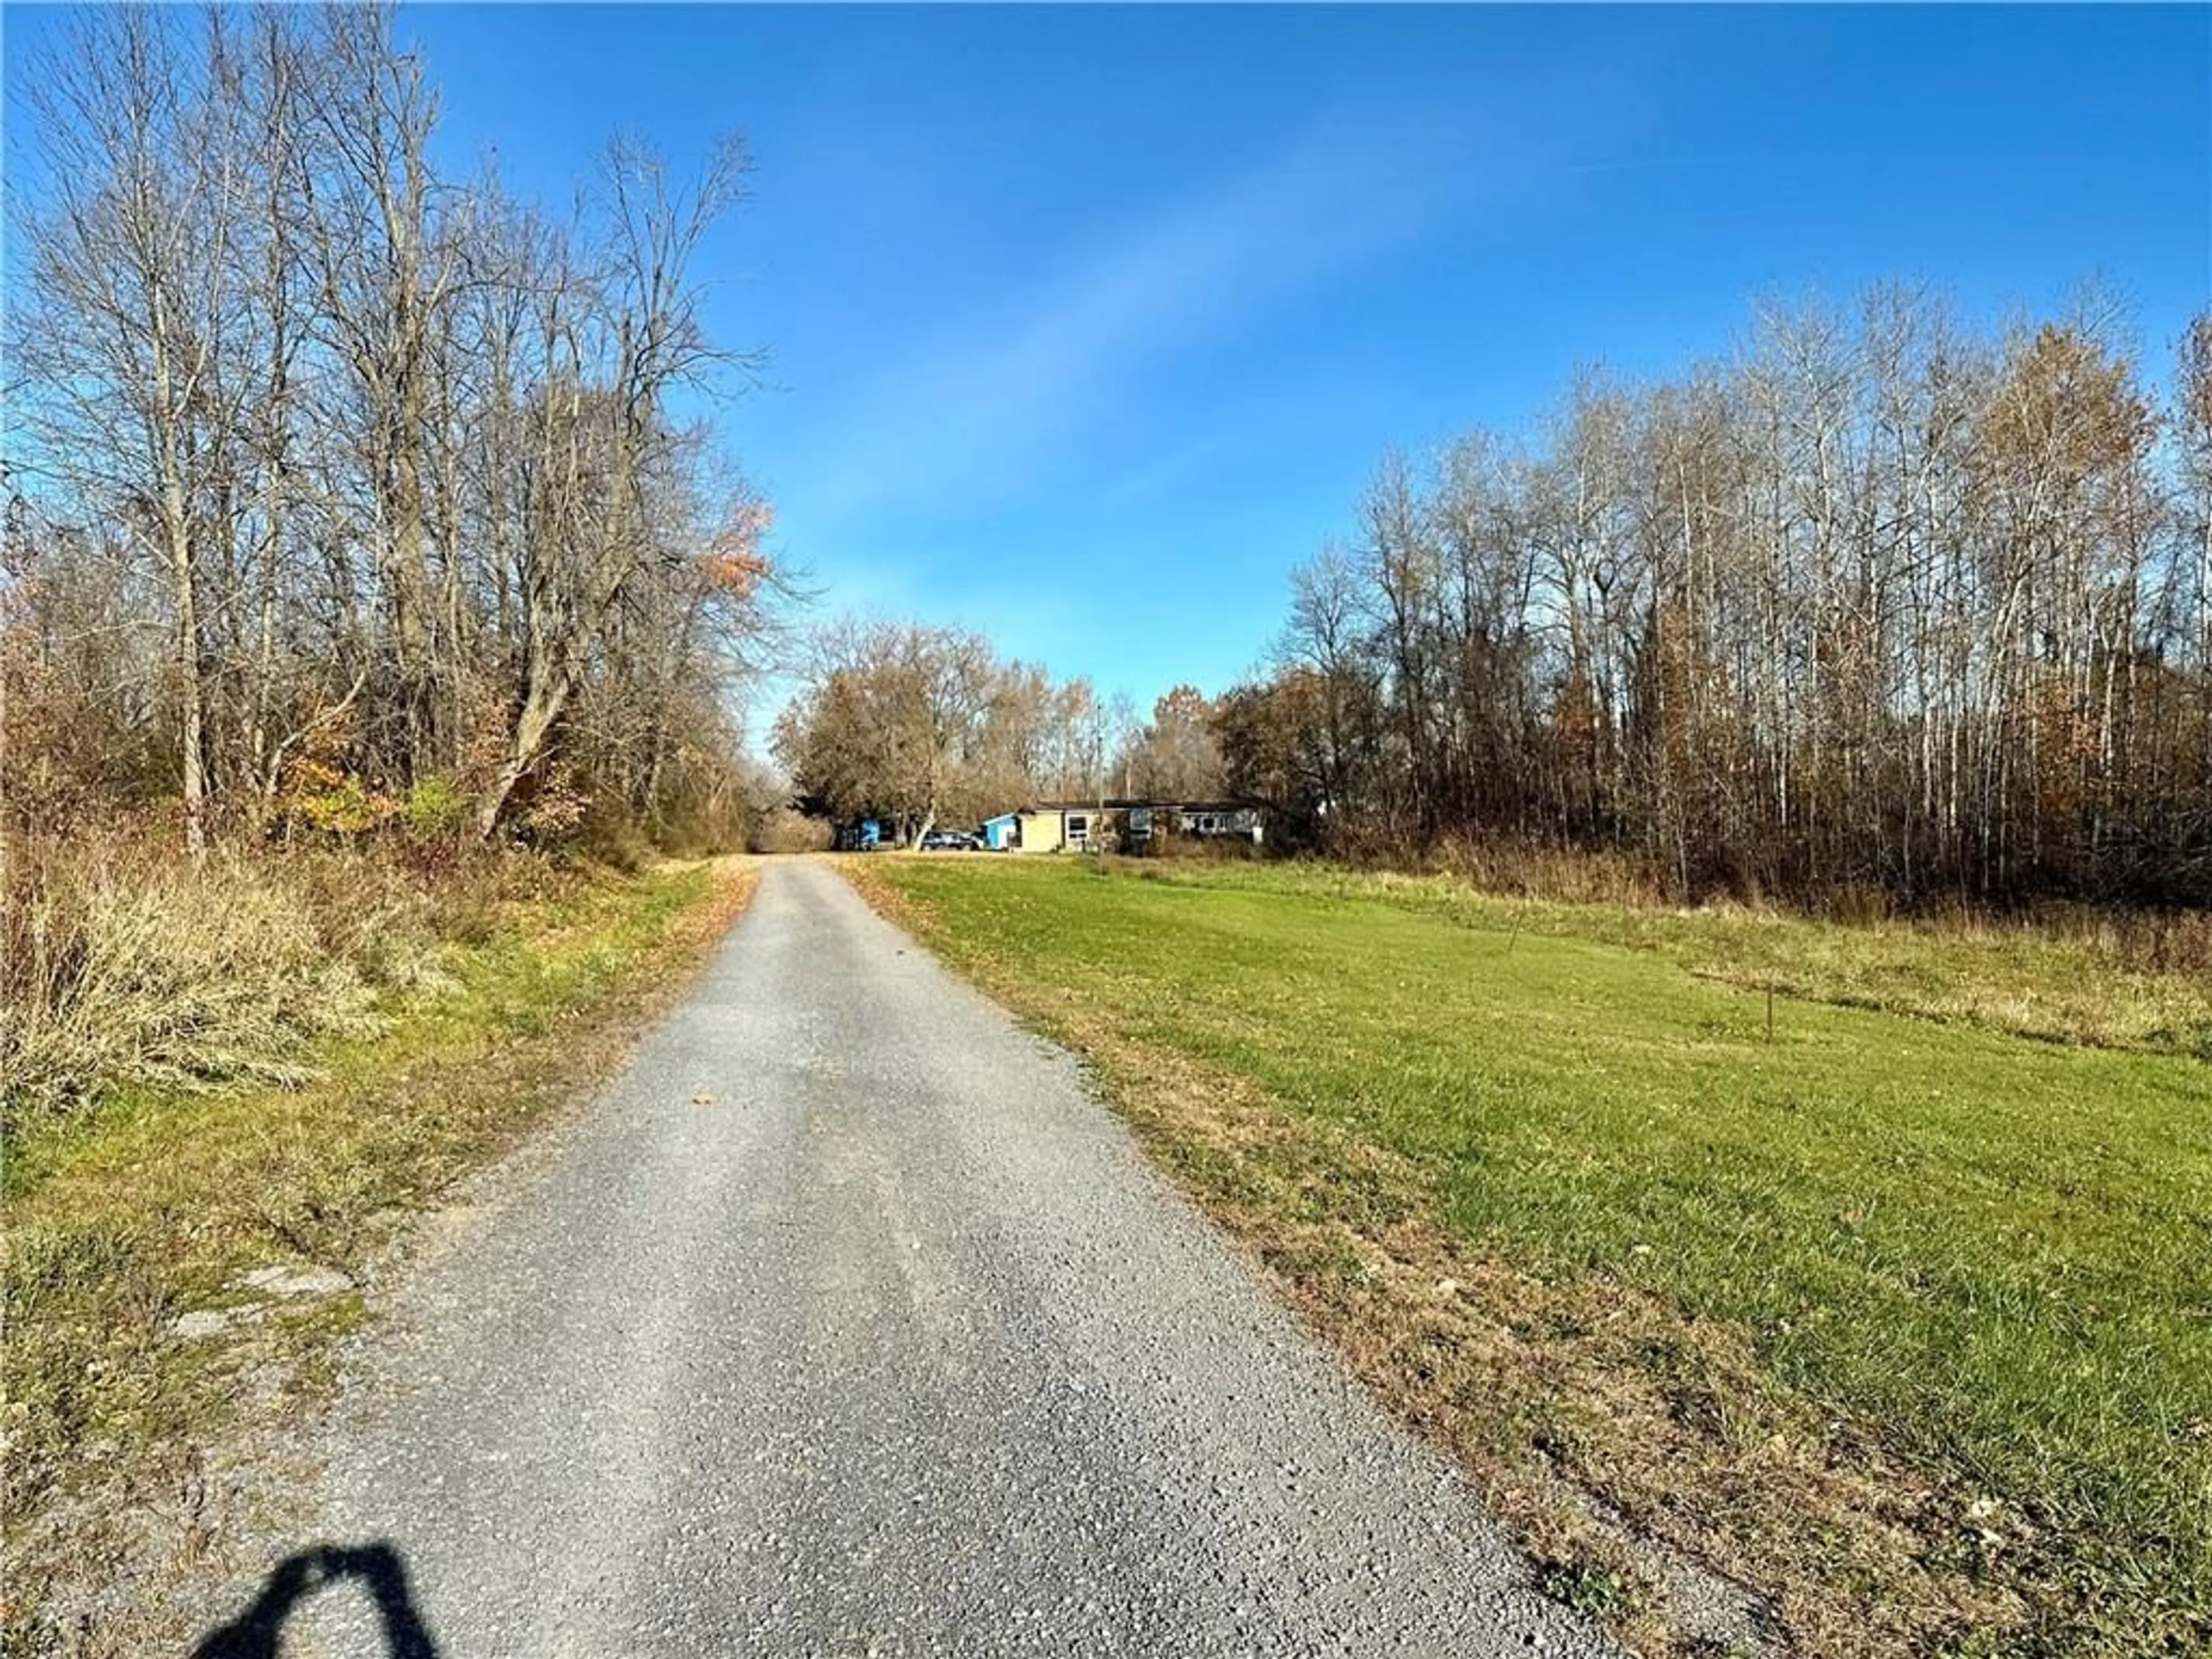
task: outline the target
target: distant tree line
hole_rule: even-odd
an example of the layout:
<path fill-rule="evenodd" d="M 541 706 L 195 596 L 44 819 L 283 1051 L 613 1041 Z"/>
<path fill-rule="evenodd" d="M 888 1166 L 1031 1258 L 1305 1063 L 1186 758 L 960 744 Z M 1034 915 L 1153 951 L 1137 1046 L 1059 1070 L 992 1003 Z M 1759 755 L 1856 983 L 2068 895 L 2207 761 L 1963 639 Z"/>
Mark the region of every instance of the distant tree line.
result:
<path fill-rule="evenodd" d="M 175 11 L 124 6 L 74 16 L 61 45 L 22 72 L 35 176 L 12 178 L 9 207 L 9 453 L 0 659 L 5 805 L 15 823 L 58 833 L 124 803 L 175 803 L 195 847 L 223 826 L 366 823 L 400 810 L 463 821 L 471 833 L 558 829 L 594 811 L 677 836 L 719 835 L 747 787 L 729 692 L 767 637 L 777 579 L 763 544 L 770 515 L 702 427 L 678 419 L 679 391 L 741 388 L 754 364 L 707 338 L 693 266 L 708 228 L 742 196 L 747 161 L 732 140 L 686 181 L 636 145 L 614 143 L 572 212 L 552 216 L 510 195 L 495 175 L 444 177 L 431 160 L 438 100 L 382 6 Z"/>
<path fill-rule="evenodd" d="M 1629 853 L 1684 897 L 1724 890 L 1807 896 L 1859 885 L 1905 897 L 2009 902 L 2051 894 L 2149 903 L 2212 903 L 2212 315 L 2190 328 L 2162 396 L 2123 345 L 2123 317 L 2093 301 L 2062 321 L 1977 333 L 1926 294 L 1884 288 L 1850 311 L 1762 312 L 1739 354 L 1660 385 L 1582 376 L 1538 429 L 1515 437 L 1475 430 L 1422 460 L 1386 455 L 1358 507 L 1358 533 L 1296 571 L 1289 617 L 1270 671 L 1220 699 L 1211 724 L 1232 789 L 1273 803 L 1281 827 L 1310 844 L 1413 853 L 1455 837 Z"/>
<path fill-rule="evenodd" d="M 1103 698 L 1087 679 L 1057 681 L 1036 665 L 1000 659 L 981 635 L 958 628 L 847 620 L 818 630 L 805 683 L 776 723 L 772 746 L 805 810 L 836 821 L 874 817 L 904 841 L 939 825 L 972 827 L 988 816 L 1043 800 L 1085 800 L 1133 796 L 1179 801 L 1208 799 L 1223 787 L 1212 703 L 1194 687 L 1181 684 L 1158 700 L 1150 722 L 1140 721 L 1126 697 Z"/>
<path fill-rule="evenodd" d="M 771 744 L 804 808 L 831 820 L 875 817 L 902 839 L 915 838 L 939 824 L 972 826 L 987 816 L 1043 796 L 1082 797 L 1099 790 L 1125 712 L 1102 700 L 1086 680 L 1058 683 L 1034 665 L 1000 659 L 987 639 L 969 629 L 910 623 L 845 621 L 817 631 L 805 684 L 777 721 Z"/>

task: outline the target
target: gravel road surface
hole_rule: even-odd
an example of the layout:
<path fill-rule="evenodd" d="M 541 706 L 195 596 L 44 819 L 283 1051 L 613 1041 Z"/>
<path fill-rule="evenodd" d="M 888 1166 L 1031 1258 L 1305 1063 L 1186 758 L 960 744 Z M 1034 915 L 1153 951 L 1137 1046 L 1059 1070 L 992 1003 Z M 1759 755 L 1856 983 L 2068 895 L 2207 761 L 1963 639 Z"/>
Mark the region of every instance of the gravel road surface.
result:
<path fill-rule="evenodd" d="M 1614 1650 L 1542 1596 L 1447 1463 L 1389 1425 L 1265 1293 L 1231 1247 L 1149 1168 L 1068 1059 L 951 976 L 821 863 L 768 865 L 754 902 L 684 1006 L 644 1042 L 624 1076 L 587 1111 L 492 1179 L 356 1345 L 331 1433 L 320 1542 L 356 1552 L 301 1563 L 257 1589 L 283 1653 L 482 1659 L 630 1656 L 1095 1655 L 1596 1655 Z"/>

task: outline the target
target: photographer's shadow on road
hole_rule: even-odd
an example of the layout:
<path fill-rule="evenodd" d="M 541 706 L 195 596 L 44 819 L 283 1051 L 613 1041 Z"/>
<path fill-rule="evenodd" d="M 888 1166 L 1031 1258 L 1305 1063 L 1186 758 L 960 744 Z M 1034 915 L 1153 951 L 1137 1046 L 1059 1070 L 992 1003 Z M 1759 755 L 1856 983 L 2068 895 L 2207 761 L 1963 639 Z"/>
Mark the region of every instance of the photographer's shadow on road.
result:
<path fill-rule="evenodd" d="M 381 1620 L 386 1659 L 438 1659 L 437 1649 L 413 1601 L 401 1555 L 389 1542 L 380 1540 L 356 1547 L 321 1546 L 295 1553 L 272 1569 L 256 1599 L 233 1620 L 206 1635 L 193 1650 L 193 1659 L 279 1659 L 285 1624 L 300 1603 L 346 1581 L 356 1581 L 369 1595 Z"/>

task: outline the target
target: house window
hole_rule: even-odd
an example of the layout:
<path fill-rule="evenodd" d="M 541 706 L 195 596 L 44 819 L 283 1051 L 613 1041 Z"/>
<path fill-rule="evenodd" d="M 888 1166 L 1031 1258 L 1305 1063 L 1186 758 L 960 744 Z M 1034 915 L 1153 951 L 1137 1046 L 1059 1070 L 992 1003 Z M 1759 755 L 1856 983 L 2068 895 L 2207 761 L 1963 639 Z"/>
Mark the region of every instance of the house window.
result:
<path fill-rule="evenodd" d="M 1069 814 L 1066 818 L 1066 839 L 1070 846 L 1080 848 L 1087 844 L 1089 824 L 1089 814 Z"/>

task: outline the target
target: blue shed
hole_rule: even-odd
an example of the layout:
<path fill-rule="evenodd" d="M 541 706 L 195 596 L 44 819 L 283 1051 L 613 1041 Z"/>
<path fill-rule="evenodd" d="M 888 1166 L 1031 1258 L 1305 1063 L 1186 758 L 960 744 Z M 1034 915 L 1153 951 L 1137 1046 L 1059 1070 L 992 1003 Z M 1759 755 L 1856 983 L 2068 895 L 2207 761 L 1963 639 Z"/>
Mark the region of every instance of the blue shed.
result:
<path fill-rule="evenodd" d="M 1006 851 L 1019 844 L 1018 814 L 1009 812 L 986 820 L 982 826 L 983 839 L 988 850 Z"/>

